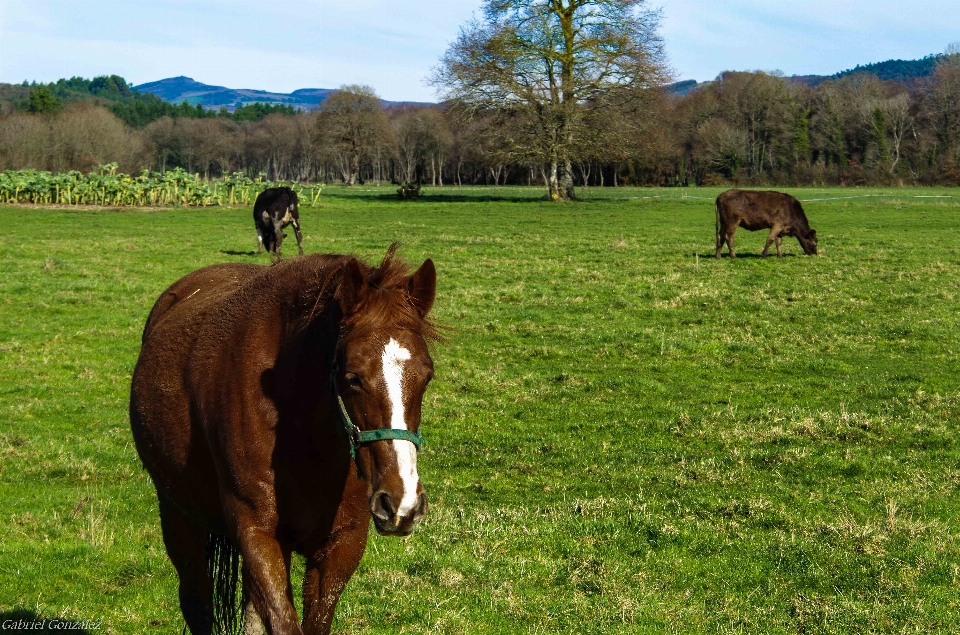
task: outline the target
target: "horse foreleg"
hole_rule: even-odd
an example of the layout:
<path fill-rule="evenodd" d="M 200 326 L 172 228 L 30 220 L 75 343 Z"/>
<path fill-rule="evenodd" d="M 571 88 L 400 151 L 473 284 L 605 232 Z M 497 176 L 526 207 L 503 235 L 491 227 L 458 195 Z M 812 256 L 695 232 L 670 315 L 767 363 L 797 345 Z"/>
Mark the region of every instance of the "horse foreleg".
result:
<path fill-rule="evenodd" d="M 347 583 L 359 564 L 366 545 L 369 524 L 365 522 L 349 529 L 342 529 L 336 532 L 334 537 L 316 553 L 307 557 L 303 588 L 303 598 L 304 612 L 303 626 L 305 635 L 327 635 L 330 631 L 336 605 Z"/>
<path fill-rule="evenodd" d="M 265 626 L 258 613 L 255 605 L 248 592 L 243 609 L 243 635 L 266 635 L 267 633 Z M 290 560 L 291 552 L 288 550 L 283 550 L 284 562 L 287 571 L 290 571 Z M 249 573 L 244 571 L 244 588 L 250 589 L 254 581 L 249 578 Z"/>
<path fill-rule="evenodd" d="M 248 525 L 244 528 L 237 527 L 236 537 L 243 559 L 244 590 L 258 615 L 266 632 L 272 635 L 282 634 L 297 635 L 302 634 L 293 603 L 292 591 L 289 580 L 289 552 L 284 553 L 274 535 L 255 526 Z M 245 613 L 249 614 L 250 608 L 245 606 Z"/>
<path fill-rule="evenodd" d="M 252 601 L 248 599 L 244 606 L 243 616 L 244 618 L 243 627 L 244 625 L 243 635 L 266 635 L 266 630 Z"/>
<path fill-rule="evenodd" d="M 213 610 L 212 606 L 213 586 L 207 571 L 206 554 L 207 530 L 197 525 L 162 495 L 158 493 L 160 516 L 163 539 L 169 556 L 177 572 L 179 579 L 179 600 L 182 613 L 192 635 L 208 635 L 212 632 L 213 622 Z"/>

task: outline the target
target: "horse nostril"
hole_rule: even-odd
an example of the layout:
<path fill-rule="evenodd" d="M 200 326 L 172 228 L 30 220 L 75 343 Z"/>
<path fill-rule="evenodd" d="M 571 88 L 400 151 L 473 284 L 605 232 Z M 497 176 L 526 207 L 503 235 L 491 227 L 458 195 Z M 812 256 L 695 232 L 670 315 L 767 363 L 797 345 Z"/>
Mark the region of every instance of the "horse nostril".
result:
<path fill-rule="evenodd" d="M 396 512 L 389 494 L 386 492 L 381 492 L 374 496 L 374 503 L 372 507 L 373 514 L 383 521 L 392 520 L 395 516 Z"/>
<path fill-rule="evenodd" d="M 427 497 L 425 492 L 421 492 L 418 497 L 418 502 L 415 511 L 415 517 L 419 518 L 423 516 L 427 513 L 428 505 Z"/>

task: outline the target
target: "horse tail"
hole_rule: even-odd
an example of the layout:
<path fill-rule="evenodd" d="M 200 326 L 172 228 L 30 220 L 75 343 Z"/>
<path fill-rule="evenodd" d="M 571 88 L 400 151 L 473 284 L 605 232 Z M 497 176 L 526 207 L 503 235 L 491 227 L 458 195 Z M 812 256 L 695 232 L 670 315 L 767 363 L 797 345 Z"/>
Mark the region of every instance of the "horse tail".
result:
<path fill-rule="evenodd" d="M 244 628 L 243 606 L 245 598 L 242 587 L 241 572 L 241 554 L 229 537 L 222 534 L 210 532 L 207 537 L 206 554 L 208 574 L 213 586 L 213 623 L 212 634 L 217 635 L 242 635 Z"/>

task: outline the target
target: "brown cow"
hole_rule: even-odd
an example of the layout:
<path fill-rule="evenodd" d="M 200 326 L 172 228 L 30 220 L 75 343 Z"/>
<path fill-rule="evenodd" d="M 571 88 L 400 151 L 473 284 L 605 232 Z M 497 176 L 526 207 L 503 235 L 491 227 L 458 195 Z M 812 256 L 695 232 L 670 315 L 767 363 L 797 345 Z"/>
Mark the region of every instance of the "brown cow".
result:
<path fill-rule="evenodd" d="M 773 191 L 748 191 L 732 189 L 721 194 L 716 200 L 716 259 L 721 258 L 722 245 L 726 241 L 731 259 L 735 257 L 734 238 L 738 225 L 750 231 L 770 229 L 762 254 L 765 259 L 772 241 L 776 243 L 778 257 L 782 258 L 781 236 L 796 236 L 806 255 L 817 255 L 817 238 L 816 231 L 811 229 L 800 203 L 793 196 Z"/>

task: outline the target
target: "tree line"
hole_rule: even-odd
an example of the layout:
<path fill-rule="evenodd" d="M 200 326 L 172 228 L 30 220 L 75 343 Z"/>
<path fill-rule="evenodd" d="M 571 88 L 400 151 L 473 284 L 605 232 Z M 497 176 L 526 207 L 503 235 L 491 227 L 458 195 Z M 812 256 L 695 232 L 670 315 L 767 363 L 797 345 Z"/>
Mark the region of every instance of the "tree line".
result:
<path fill-rule="evenodd" d="M 32 168 L 57 172 L 94 170 L 98 164 L 117 163 L 128 174 L 147 169 L 162 172 L 177 167 L 209 178 L 238 172 L 270 179 L 345 183 L 506 184 L 541 185 L 561 193 L 564 187 L 634 185 L 861 185 L 960 184 L 960 50 L 941 55 L 932 75 L 907 85 L 860 72 L 811 87 L 770 72 L 727 72 L 683 97 L 670 93 L 648 58 L 643 82 L 619 82 L 607 90 L 572 94 L 571 101 L 538 109 L 514 102 L 470 104 L 466 94 L 453 95 L 441 106 L 385 106 L 369 86 L 343 86 L 313 112 L 274 112 L 257 119 L 238 119 L 207 111 L 201 116 L 168 113 L 137 128 L 101 102 L 82 101 L 0 114 L 0 170 Z M 457 63 L 456 55 L 477 56 L 469 41 L 447 55 L 449 63 Z M 553 126 L 560 119 L 566 126 L 559 135 Z M 112 81 L 118 92 L 127 84 Z"/>

